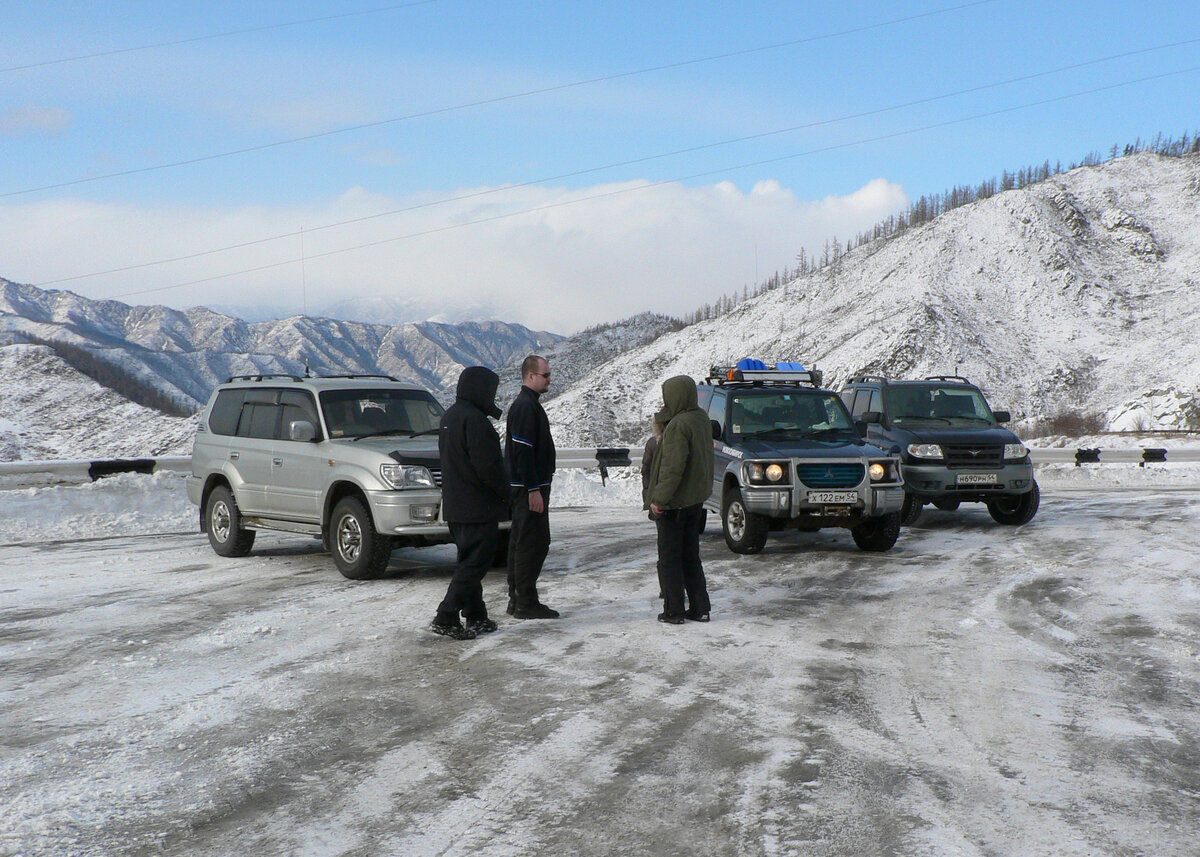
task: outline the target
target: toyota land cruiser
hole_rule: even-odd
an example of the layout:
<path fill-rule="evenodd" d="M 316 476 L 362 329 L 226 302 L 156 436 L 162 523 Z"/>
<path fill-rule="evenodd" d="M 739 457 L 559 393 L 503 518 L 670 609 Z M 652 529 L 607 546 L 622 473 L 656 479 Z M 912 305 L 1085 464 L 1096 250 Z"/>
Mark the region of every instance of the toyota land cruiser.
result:
<path fill-rule="evenodd" d="M 258 529 L 273 529 L 320 537 L 344 577 L 365 580 L 383 575 L 394 547 L 449 543 L 449 530 L 441 515 L 440 472 L 437 438 L 443 408 L 427 390 L 386 376 L 349 376 L 308 378 L 274 375 L 233 377 L 214 391 L 201 417 L 192 455 L 192 472 L 186 481 L 190 500 L 200 508 L 200 529 L 207 534 L 212 547 L 221 556 L 242 556 L 250 552 Z"/>

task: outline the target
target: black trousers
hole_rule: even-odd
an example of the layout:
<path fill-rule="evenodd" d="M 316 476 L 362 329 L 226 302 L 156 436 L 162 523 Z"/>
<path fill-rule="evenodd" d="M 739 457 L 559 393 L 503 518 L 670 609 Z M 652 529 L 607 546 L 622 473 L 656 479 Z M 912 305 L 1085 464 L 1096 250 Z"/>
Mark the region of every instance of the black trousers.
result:
<path fill-rule="evenodd" d="M 487 609 L 483 599 L 482 580 L 492 564 L 499 545 L 499 532 L 497 520 L 481 523 L 448 523 L 450 532 L 456 546 L 458 564 L 449 583 L 445 597 L 438 608 L 436 621 L 440 624 L 458 624 L 460 610 L 464 619 L 469 620 L 487 618 Z"/>
<path fill-rule="evenodd" d="M 546 509 L 541 514 L 531 512 L 528 505 L 528 491 L 523 488 L 514 490 L 512 505 L 512 518 L 507 569 L 509 595 L 518 609 L 529 607 L 540 603 L 536 587 L 551 541 L 548 510 L 549 506 L 550 490 L 548 485 L 540 489 Z"/>
<path fill-rule="evenodd" d="M 695 614 L 710 613 L 710 603 L 700 555 L 699 542 L 700 531 L 704 516 L 703 506 L 698 504 L 683 509 L 667 510 L 657 520 L 658 576 L 664 599 L 664 613 L 670 616 L 682 616 L 685 611 L 685 595 L 688 608 Z"/>

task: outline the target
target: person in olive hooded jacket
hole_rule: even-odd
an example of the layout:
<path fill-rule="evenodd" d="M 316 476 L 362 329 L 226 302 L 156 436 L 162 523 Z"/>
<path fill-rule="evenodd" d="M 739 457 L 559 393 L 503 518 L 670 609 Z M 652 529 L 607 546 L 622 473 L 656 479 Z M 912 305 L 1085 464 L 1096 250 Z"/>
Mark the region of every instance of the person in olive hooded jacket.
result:
<path fill-rule="evenodd" d="M 714 466 L 711 423 L 706 413 L 699 408 L 695 382 L 689 376 L 675 376 L 662 383 L 664 407 L 654 418 L 666 426 L 651 460 L 644 505 L 655 518 L 657 528 L 658 574 L 664 600 L 664 610 L 657 619 L 668 624 L 683 624 L 685 617 L 697 621 L 709 621 L 710 603 L 699 551 L 699 536 L 704 517 L 703 503 L 711 494 Z"/>
<path fill-rule="evenodd" d="M 463 370 L 458 381 L 455 402 L 442 417 L 439 434 L 443 513 L 457 548 L 458 565 L 429 630 L 456 639 L 471 639 L 479 634 L 496 630 L 497 624 L 488 617 L 482 591 L 482 579 L 492 564 L 499 546 L 499 521 L 508 517 L 509 480 L 496 430 L 488 418 L 500 418 L 501 412 L 494 402 L 500 378 L 488 368 L 474 365 Z M 460 610 L 466 626 L 460 621 Z"/>

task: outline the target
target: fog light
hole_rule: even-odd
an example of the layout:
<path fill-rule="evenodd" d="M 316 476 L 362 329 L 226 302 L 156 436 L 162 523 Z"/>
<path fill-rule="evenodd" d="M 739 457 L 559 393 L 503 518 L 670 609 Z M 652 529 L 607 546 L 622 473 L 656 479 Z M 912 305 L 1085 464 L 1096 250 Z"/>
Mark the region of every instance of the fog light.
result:
<path fill-rule="evenodd" d="M 427 523 L 436 521 L 438 517 L 438 510 L 439 508 L 437 504 L 417 504 L 410 506 L 410 518 L 414 521 Z"/>

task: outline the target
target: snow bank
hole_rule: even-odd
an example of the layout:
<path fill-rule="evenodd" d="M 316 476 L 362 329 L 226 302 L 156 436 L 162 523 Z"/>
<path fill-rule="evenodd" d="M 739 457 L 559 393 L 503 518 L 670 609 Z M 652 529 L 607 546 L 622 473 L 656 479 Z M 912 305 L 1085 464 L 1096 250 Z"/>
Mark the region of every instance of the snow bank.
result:
<path fill-rule="evenodd" d="M 117 536 L 198 531 L 198 510 L 187 499 L 184 473 L 167 471 L 150 475 L 126 473 L 87 483 L 0 491 L 0 544 L 24 543 Z M 612 470 L 605 486 L 598 471 L 572 469 L 557 471 L 551 498 L 552 508 L 606 506 L 641 508 L 641 477 L 634 467 Z"/>

